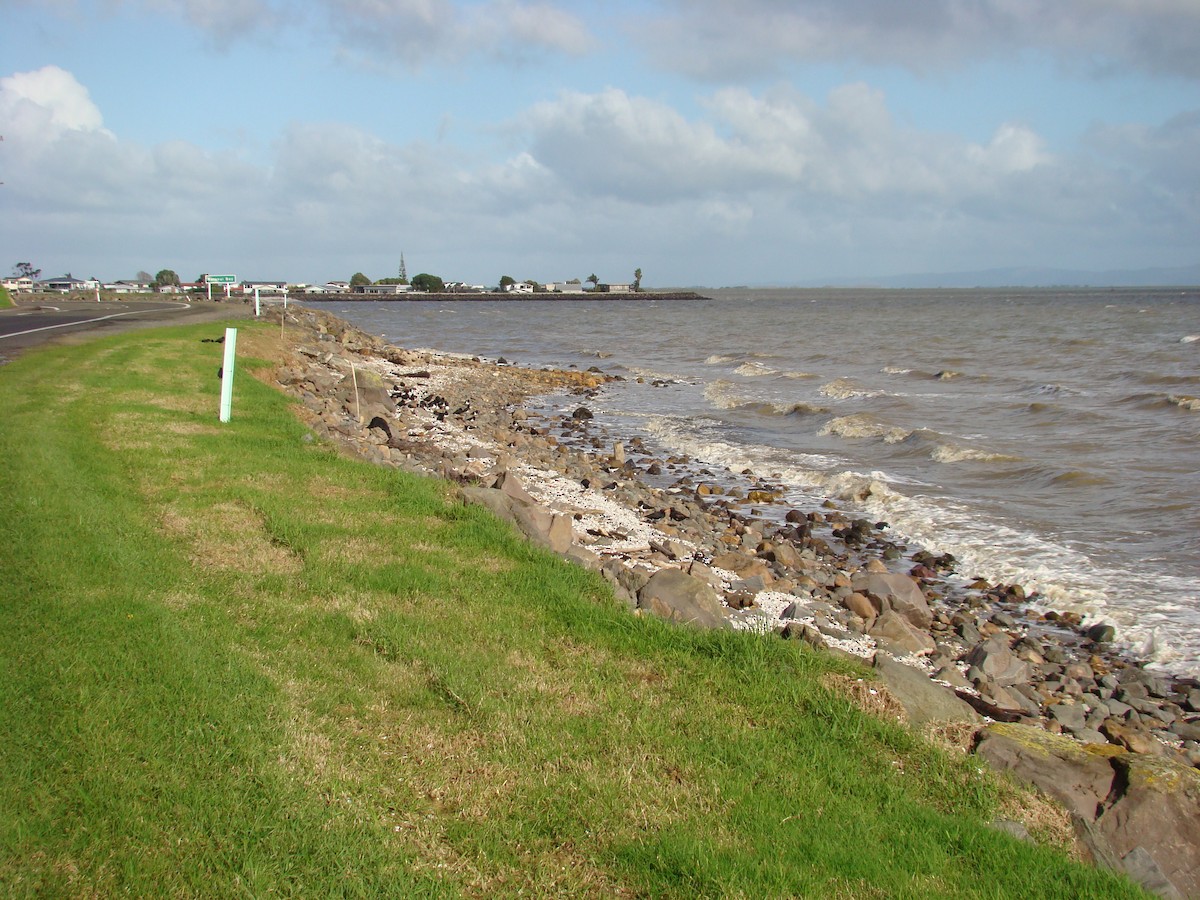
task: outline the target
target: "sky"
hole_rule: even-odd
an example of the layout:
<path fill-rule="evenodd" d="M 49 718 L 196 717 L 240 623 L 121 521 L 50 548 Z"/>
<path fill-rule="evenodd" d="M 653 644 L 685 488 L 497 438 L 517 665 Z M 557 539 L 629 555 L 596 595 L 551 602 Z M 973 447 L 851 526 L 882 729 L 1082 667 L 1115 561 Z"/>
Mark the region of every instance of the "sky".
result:
<path fill-rule="evenodd" d="M 427 271 L 448 280 L 494 285 L 501 279 L 629 281 L 642 268 L 644 286 L 819 283 L 908 273 L 1044 267 L 1105 271 L 1200 264 L 1200 0 L 357 0 L 0 0 L 0 254 L 0 272 L 26 261 L 44 272 L 114 280 L 169 267 L 187 281 L 203 273 L 318 283 L 362 272 L 374 279 Z"/>

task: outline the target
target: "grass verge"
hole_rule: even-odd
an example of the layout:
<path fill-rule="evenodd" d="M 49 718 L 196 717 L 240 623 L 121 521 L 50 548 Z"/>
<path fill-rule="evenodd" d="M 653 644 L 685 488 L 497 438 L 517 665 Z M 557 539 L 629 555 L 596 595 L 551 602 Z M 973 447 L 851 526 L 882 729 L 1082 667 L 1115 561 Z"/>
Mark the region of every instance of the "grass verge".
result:
<path fill-rule="evenodd" d="M 600 579 L 530 546 L 484 512 L 455 502 L 447 485 L 346 459 L 301 428 L 282 395 L 240 372 L 231 424 L 217 424 L 219 347 L 198 340 L 220 332 L 210 325 L 133 334 L 25 355 L 0 369 L 0 519 L 5 529 L 0 581 L 0 888 L 7 896 L 543 896 L 1137 897 L 1126 883 L 990 829 L 1001 793 L 992 777 L 854 706 L 821 683 L 843 666 L 793 643 L 753 636 L 677 629 L 618 609 Z M 274 340 L 265 329 L 242 327 L 242 352 Z"/>

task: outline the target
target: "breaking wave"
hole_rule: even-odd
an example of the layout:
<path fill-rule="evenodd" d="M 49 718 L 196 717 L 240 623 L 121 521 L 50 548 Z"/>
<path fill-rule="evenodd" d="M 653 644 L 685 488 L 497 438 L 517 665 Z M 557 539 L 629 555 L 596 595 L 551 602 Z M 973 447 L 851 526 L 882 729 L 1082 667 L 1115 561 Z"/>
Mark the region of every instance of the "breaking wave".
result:
<path fill-rule="evenodd" d="M 840 400 L 863 397 L 868 398 L 882 396 L 887 392 L 879 390 L 871 390 L 862 387 L 851 378 L 838 378 L 822 386 L 820 390 L 821 395 Z"/>
<path fill-rule="evenodd" d="M 912 431 L 878 421 L 866 413 L 858 413 L 835 418 L 825 424 L 819 432 L 820 435 L 847 438 L 881 438 L 885 443 L 894 444 L 902 442 L 911 435 Z"/>

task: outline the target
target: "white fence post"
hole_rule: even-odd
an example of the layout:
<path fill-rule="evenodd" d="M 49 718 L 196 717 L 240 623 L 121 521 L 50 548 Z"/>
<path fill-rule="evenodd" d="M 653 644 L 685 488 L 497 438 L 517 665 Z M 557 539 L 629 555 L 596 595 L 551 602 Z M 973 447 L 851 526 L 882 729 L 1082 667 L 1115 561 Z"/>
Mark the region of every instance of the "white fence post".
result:
<path fill-rule="evenodd" d="M 235 355 L 237 332 L 237 328 L 227 328 L 225 333 L 224 348 L 224 359 L 222 369 L 222 380 L 220 407 L 220 422 L 225 423 L 230 422 L 231 412 Z"/>

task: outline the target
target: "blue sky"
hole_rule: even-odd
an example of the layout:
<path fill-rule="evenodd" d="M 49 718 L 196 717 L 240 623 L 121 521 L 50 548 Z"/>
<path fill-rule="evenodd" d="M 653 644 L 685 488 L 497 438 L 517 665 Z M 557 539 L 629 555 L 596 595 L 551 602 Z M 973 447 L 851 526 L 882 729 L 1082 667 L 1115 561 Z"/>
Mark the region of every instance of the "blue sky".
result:
<path fill-rule="evenodd" d="M 16 262 L 110 279 L 171 267 L 187 280 L 204 271 L 306 281 L 394 275 L 402 252 L 410 270 L 492 285 L 504 274 L 546 281 L 598 274 L 603 280 L 628 281 L 640 266 L 646 285 L 787 283 L 1020 266 L 1104 270 L 1200 264 L 1200 2 L 1183 0 L 931 0 L 917 5 L 885 0 L 675 0 L 567 2 L 563 0 L 0 0 L 0 247 Z"/>

